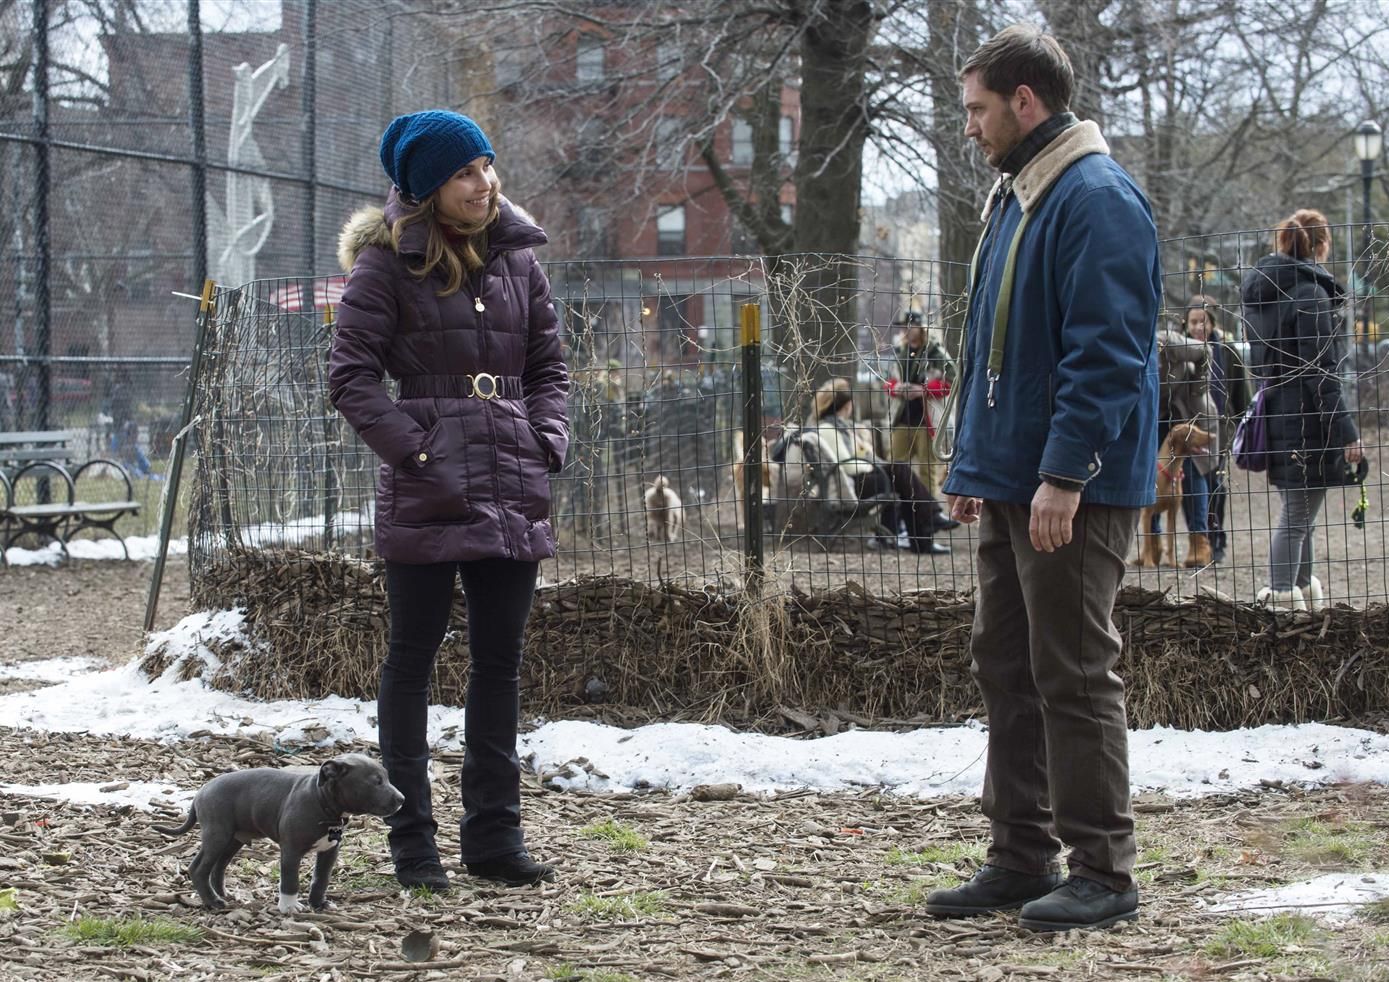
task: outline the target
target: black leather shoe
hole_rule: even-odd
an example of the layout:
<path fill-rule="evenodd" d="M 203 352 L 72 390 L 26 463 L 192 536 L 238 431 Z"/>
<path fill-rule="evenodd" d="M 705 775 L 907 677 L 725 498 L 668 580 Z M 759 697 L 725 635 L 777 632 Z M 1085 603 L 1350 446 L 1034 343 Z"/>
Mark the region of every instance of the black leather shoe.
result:
<path fill-rule="evenodd" d="M 1019 923 L 1023 928 L 1034 931 L 1061 931 L 1075 929 L 1102 928 L 1118 922 L 1137 919 L 1138 892 L 1136 887 L 1122 892 L 1111 889 L 1095 881 L 1073 875 L 1049 894 L 1026 904 L 1021 908 Z"/>
<path fill-rule="evenodd" d="M 950 554 L 951 550 L 949 546 L 929 540 L 913 540 L 909 549 L 914 553 L 928 555 L 945 555 Z"/>
<path fill-rule="evenodd" d="M 959 527 L 962 523 L 942 513 L 933 514 L 930 524 L 932 531 L 937 532 L 948 531 Z"/>
<path fill-rule="evenodd" d="M 507 856 L 466 864 L 469 874 L 475 877 L 495 881 L 514 886 L 537 884 L 542 881 L 553 882 L 555 878 L 555 868 L 547 864 L 536 862 L 527 851 L 523 850 Z"/>
<path fill-rule="evenodd" d="M 398 860 L 395 864 L 395 877 L 401 885 L 408 888 L 424 887 L 437 894 L 449 892 L 450 884 L 447 874 L 437 857 L 423 857 L 419 858 Z"/>
<path fill-rule="evenodd" d="M 968 882 L 957 887 L 932 891 L 926 898 L 925 911 L 931 915 L 944 918 L 976 916 L 1016 909 L 1030 902 L 1050 895 L 1064 881 L 1059 873 L 1036 875 L 1020 873 L 985 864 Z"/>

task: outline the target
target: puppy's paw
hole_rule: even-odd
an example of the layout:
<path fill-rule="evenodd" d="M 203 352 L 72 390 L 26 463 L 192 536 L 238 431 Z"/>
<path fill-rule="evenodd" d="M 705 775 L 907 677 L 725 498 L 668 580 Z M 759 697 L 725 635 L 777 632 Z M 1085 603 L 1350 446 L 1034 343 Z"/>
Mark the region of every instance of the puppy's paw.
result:
<path fill-rule="evenodd" d="M 288 894 L 280 894 L 278 904 L 279 911 L 283 914 L 293 914 L 302 912 L 303 907 L 298 900 L 296 895 Z"/>

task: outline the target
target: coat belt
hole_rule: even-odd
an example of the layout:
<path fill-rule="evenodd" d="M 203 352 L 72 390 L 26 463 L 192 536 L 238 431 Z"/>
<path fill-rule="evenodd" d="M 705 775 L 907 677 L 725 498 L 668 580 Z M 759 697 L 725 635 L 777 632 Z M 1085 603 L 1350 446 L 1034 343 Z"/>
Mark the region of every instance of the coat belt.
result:
<path fill-rule="evenodd" d="M 522 379 L 518 376 L 500 376 L 482 372 L 473 374 L 448 374 L 404 376 L 399 379 L 399 398 L 479 398 L 485 400 L 496 398 L 518 400 L 524 398 Z"/>

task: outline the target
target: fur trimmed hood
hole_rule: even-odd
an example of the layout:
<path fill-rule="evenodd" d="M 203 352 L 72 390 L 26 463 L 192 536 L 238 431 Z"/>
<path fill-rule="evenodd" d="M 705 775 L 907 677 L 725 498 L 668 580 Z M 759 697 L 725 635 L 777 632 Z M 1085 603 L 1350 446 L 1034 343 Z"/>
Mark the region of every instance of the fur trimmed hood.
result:
<path fill-rule="evenodd" d="M 363 251 L 374 246 L 391 250 L 391 226 L 404 210 L 393 188 L 384 207 L 370 206 L 358 210 L 350 216 L 339 234 L 337 257 L 343 272 L 350 272 Z M 544 232 L 530 215 L 503 195 L 500 200 L 498 220 L 489 228 L 488 255 L 544 245 L 549 241 Z M 403 254 L 423 254 L 425 229 L 417 224 L 407 229 L 402 238 L 399 251 Z"/>
<path fill-rule="evenodd" d="M 1024 213 L 1031 212 L 1053 183 L 1078 159 L 1096 153 L 1109 156 L 1110 150 L 1097 124 L 1092 121 L 1084 121 L 1072 126 L 1061 134 L 1025 165 L 1012 181 L 1012 188 Z M 987 222 L 1003 184 L 1001 176 L 991 189 L 980 219 Z"/>
<path fill-rule="evenodd" d="M 379 206 L 370 206 L 355 211 L 341 229 L 338 240 L 337 256 L 341 269 L 350 273 L 359 255 L 371 245 L 389 249 L 391 245 L 390 225 L 386 222 L 384 209 Z"/>

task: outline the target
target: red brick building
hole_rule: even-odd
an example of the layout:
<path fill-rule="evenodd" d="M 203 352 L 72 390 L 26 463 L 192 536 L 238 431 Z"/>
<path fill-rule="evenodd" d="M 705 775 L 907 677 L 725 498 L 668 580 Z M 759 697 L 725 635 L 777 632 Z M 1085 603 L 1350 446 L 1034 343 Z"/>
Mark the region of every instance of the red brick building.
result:
<path fill-rule="evenodd" d="M 509 84 L 526 105 L 524 120 L 497 122 L 505 136 L 510 126 L 540 134 L 554 161 L 555 177 L 524 199 L 551 237 L 546 260 L 582 263 L 572 277 L 559 269 L 557 292 L 565 294 L 574 316 L 604 335 L 645 336 L 643 359 L 648 366 L 724 360 L 736 341 L 737 305 L 757 291 L 757 260 L 728 260 L 727 256 L 760 254 L 754 238 L 739 226 L 700 153 L 706 140 L 733 185 L 746 191 L 753 159 L 752 125 L 737 117 L 711 122 L 699 70 L 686 67 L 686 53 L 673 45 L 616 40 L 603 31 L 586 26 L 563 34 L 547 49 L 544 70 L 533 71 L 503 55 L 497 61 L 499 87 L 505 94 Z M 787 85 L 782 89 L 778 134 L 781 215 L 788 223 L 794 212 L 796 195 L 790 179 L 799 127 L 799 91 Z M 629 350 L 604 352 L 631 365 L 635 359 Z"/>

